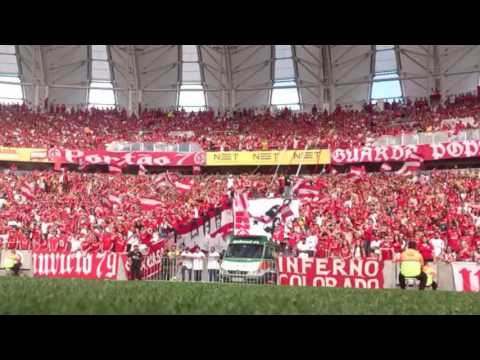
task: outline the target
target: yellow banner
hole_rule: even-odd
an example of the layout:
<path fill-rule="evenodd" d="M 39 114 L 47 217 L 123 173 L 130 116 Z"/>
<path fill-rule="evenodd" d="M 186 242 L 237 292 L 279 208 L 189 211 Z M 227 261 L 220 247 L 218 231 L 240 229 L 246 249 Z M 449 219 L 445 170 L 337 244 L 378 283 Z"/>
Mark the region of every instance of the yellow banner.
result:
<path fill-rule="evenodd" d="M 305 151 L 301 150 L 290 150 L 284 151 L 280 150 L 276 151 L 252 151 L 230 152 L 207 152 L 207 157 L 206 166 L 237 166 L 250 165 L 254 166 L 263 165 L 298 165 L 302 163 L 305 165 L 310 165 L 329 164 L 331 160 L 330 157 L 330 151 L 327 149 L 323 149 L 319 150 L 309 150 Z"/>
<path fill-rule="evenodd" d="M 47 149 L 22 148 L 0 147 L 0 161 L 8 161 L 31 162 L 49 162 L 48 159 Z"/>

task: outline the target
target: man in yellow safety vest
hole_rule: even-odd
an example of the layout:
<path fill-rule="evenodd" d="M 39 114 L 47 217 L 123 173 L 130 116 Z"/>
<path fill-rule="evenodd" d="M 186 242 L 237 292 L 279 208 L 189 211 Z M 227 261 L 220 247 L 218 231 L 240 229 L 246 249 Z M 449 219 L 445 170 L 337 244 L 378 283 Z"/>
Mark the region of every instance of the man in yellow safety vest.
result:
<path fill-rule="evenodd" d="M 416 249 L 416 242 L 410 241 L 408 245 L 408 249 L 402 252 L 400 256 L 400 267 L 399 282 L 402 289 L 406 289 L 406 278 L 414 278 L 420 281 L 419 289 L 424 291 L 427 281 L 427 274 L 423 270 L 424 264 L 424 260 L 421 254 Z"/>

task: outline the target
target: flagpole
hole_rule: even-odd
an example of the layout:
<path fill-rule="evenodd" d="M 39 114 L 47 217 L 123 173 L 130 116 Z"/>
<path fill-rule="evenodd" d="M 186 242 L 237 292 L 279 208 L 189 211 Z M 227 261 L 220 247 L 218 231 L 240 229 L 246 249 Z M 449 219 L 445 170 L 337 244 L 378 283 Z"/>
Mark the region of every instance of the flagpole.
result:
<path fill-rule="evenodd" d="M 273 177 L 272 176 L 272 180 L 268 187 L 269 190 L 271 186 L 275 180 L 277 176 L 278 171 L 280 166 L 281 159 L 281 155 L 283 155 L 287 150 L 288 144 L 286 144 L 283 150 L 279 155 L 277 162 L 277 165 L 276 170 Z"/>
<path fill-rule="evenodd" d="M 302 166 L 304 161 L 305 155 L 306 152 L 309 144 L 307 141 L 307 145 L 306 143 L 302 156 L 302 158 L 299 165 L 297 169 L 296 176 L 297 177 L 298 177 Z"/>

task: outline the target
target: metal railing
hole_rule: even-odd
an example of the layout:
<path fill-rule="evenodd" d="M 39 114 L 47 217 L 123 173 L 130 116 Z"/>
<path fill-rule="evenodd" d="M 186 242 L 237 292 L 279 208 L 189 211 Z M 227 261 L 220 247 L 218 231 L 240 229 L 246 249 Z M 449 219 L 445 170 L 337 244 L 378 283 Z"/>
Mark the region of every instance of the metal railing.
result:
<path fill-rule="evenodd" d="M 428 133 L 404 134 L 397 136 L 383 136 L 374 141 L 373 145 L 377 146 L 400 145 L 407 145 L 436 144 L 455 141 L 480 140 L 480 129 L 470 129 L 468 130 L 460 131 L 457 135 L 451 134 L 450 136 L 448 131 L 441 131 Z"/>
<path fill-rule="evenodd" d="M 219 283 L 232 283 L 249 284 L 276 285 L 278 276 L 277 272 L 276 261 L 272 260 L 259 259 L 258 261 L 252 260 L 235 262 L 230 260 L 224 261 L 219 261 L 215 263 L 206 259 L 199 262 L 195 260 L 193 263 L 180 257 L 174 258 L 168 258 L 164 257 L 161 262 L 153 268 L 149 269 L 148 274 L 144 274 L 143 280 L 169 281 L 184 282 Z"/>
<path fill-rule="evenodd" d="M 105 146 L 108 151 L 121 152 L 187 152 L 197 152 L 202 151 L 201 146 L 196 143 L 185 143 L 173 144 L 161 142 L 157 143 L 141 143 L 137 142 L 133 143 L 129 142 L 114 142 Z"/>

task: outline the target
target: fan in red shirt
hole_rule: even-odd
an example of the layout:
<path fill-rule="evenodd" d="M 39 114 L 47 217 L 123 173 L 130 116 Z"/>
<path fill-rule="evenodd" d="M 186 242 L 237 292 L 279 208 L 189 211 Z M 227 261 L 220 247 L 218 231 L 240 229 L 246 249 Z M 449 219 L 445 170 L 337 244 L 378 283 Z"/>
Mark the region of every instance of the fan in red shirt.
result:
<path fill-rule="evenodd" d="M 126 251 L 127 243 L 125 239 L 124 239 L 122 235 L 117 235 L 114 237 L 115 251 L 115 252 L 122 253 L 123 253 Z"/>
<path fill-rule="evenodd" d="M 422 242 L 418 247 L 418 250 L 421 254 L 425 262 L 432 262 L 433 260 L 433 246 L 429 243 L 428 239 L 424 238 Z"/>
<path fill-rule="evenodd" d="M 19 233 L 20 245 L 20 249 L 23 250 L 31 250 L 31 244 L 32 246 L 30 239 L 22 232 Z"/>
<path fill-rule="evenodd" d="M 471 261 L 472 259 L 472 249 L 468 245 L 466 241 L 462 241 L 460 250 L 458 253 L 457 260 L 462 261 Z"/>
<path fill-rule="evenodd" d="M 111 233 L 104 233 L 101 235 L 102 251 L 105 252 L 109 252 L 113 250 L 114 245 L 113 238 Z"/>
<path fill-rule="evenodd" d="M 8 235 L 9 233 L 7 245 L 7 249 L 16 249 L 17 247 L 17 233 L 16 231 L 12 229 L 13 230 L 9 230 Z"/>
<path fill-rule="evenodd" d="M 50 252 L 54 252 L 57 251 L 58 243 L 58 239 L 56 235 L 52 233 L 49 235 L 48 242 L 48 247 Z"/>
<path fill-rule="evenodd" d="M 392 239 L 388 237 L 380 243 L 380 259 L 383 260 L 393 260 L 394 249 L 393 244 L 391 240 Z"/>
<path fill-rule="evenodd" d="M 69 251 L 69 247 L 70 243 L 69 243 L 67 235 L 63 234 L 58 237 L 57 247 L 57 251 L 60 252 L 65 252 Z"/>
<path fill-rule="evenodd" d="M 341 246 L 340 254 L 343 259 L 350 259 L 352 256 L 350 246 L 347 242 L 343 242 L 343 243 Z"/>

